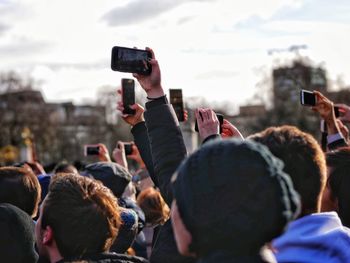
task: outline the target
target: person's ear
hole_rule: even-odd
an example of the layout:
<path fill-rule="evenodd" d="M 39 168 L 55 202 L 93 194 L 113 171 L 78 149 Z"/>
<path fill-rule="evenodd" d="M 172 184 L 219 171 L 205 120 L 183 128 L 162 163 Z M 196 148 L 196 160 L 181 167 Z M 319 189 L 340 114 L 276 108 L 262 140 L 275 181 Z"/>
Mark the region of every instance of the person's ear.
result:
<path fill-rule="evenodd" d="M 192 241 L 192 236 L 184 224 L 178 209 L 176 202 L 176 200 L 174 200 L 172 204 L 171 211 L 171 216 L 173 231 L 174 229 L 175 241 L 176 241 L 178 250 L 181 255 L 195 257 L 195 253 L 191 252 L 189 248 Z"/>
<path fill-rule="evenodd" d="M 48 245 L 49 244 L 53 241 L 53 231 L 51 227 L 50 226 L 46 226 L 44 230 L 43 231 L 42 238 L 42 242 L 44 245 Z"/>

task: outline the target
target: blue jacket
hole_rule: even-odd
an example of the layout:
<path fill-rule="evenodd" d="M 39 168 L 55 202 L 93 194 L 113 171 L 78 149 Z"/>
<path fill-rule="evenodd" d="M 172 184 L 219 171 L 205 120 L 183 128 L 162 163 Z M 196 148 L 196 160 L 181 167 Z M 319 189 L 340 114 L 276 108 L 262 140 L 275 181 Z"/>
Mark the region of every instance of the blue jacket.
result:
<path fill-rule="evenodd" d="M 273 246 L 275 250 L 275 255 L 278 262 L 290 262 L 299 263 L 303 262 L 312 263 L 343 263 L 350 262 L 350 229 L 343 226 L 336 212 L 329 212 L 325 213 L 317 213 L 305 216 L 290 223 L 285 233 L 281 236 L 273 241 Z"/>

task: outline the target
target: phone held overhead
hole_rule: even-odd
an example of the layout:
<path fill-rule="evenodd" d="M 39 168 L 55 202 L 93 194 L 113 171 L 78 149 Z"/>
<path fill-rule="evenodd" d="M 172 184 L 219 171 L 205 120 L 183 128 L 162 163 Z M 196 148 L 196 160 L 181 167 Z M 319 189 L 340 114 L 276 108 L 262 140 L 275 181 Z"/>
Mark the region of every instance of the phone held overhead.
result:
<path fill-rule="evenodd" d="M 101 146 L 97 145 L 93 144 L 95 145 L 84 145 L 84 156 L 95 155 L 99 155 L 100 147 Z"/>
<path fill-rule="evenodd" d="M 116 71 L 132 73 L 136 73 L 142 75 L 150 75 L 152 70 L 151 64 L 149 62 L 152 57 L 152 53 L 147 50 L 136 49 L 117 46 L 112 47 L 111 66 L 112 70 Z"/>
<path fill-rule="evenodd" d="M 130 106 L 135 104 L 135 83 L 133 79 L 128 79 L 124 78 L 121 80 L 122 90 L 122 98 L 124 110 L 123 109 L 123 114 L 134 115 L 136 111 L 135 110 L 130 108 Z"/>
<path fill-rule="evenodd" d="M 172 105 L 174 109 L 177 116 L 179 122 L 183 122 L 185 120 L 184 113 L 184 106 L 182 94 L 182 90 L 180 89 L 171 89 L 169 90 L 170 96 L 170 102 Z"/>
<path fill-rule="evenodd" d="M 222 127 L 224 119 L 224 116 L 221 114 L 220 113 L 216 113 L 216 115 L 219 121 L 219 132 L 221 135 L 222 131 Z M 199 132 L 197 119 L 196 118 L 195 125 L 195 131 L 198 132 Z M 199 112 L 200 116 L 202 116 L 201 113 L 200 114 Z"/>
<path fill-rule="evenodd" d="M 300 93 L 300 101 L 301 105 L 306 106 L 315 106 L 316 104 L 316 96 L 313 92 L 305 90 L 301 90 Z"/>

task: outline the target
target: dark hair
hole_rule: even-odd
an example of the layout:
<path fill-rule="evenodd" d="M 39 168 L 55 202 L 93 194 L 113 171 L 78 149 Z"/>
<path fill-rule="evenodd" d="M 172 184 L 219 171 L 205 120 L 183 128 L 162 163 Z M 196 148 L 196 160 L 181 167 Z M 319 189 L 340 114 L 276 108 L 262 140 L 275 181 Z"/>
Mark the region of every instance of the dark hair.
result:
<path fill-rule="evenodd" d="M 259 133 L 249 136 L 249 139 L 259 142 L 267 146 L 274 155 L 282 160 L 285 166 L 283 170 L 290 175 L 294 186 L 297 192 L 301 195 L 302 211 L 300 216 L 302 216 L 319 211 L 320 207 L 321 198 L 324 188 L 326 180 L 326 166 L 324 153 L 315 139 L 310 134 L 303 132 L 296 127 L 285 125 L 278 127 L 270 127 Z"/>
<path fill-rule="evenodd" d="M 55 166 L 55 167 L 53 171 L 53 173 L 76 173 L 77 171 L 76 167 L 73 165 L 68 163 L 68 162 L 63 161 L 59 163 Z"/>
<path fill-rule="evenodd" d="M 37 178 L 29 167 L 2 167 L 0 170 L 0 203 L 9 203 L 13 205 L 18 207 L 27 213 L 32 217 L 36 216 L 41 195 L 41 188 L 39 182 Z"/>
<path fill-rule="evenodd" d="M 49 225 L 53 230 L 54 236 L 58 249 L 63 257 L 70 257 L 79 258 L 84 254 L 105 252 L 109 249 L 117 235 L 120 224 L 120 218 L 119 211 L 116 199 L 110 190 L 99 182 L 89 178 L 72 174 L 61 174 L 52 178 L 49 188 L 49 192 L 43 204 L 42 213 L 42 229 Z"/>
<path fill-rule="evenodd" d="M 338 205 L 339 209 L 338 213 L 344 226 L 350 227 L 350 194 L 349 190 L 350 184 L 350 147 L 343 147 L 331 152 L 326 154 L 327 166 L 331 168 L 330 173 L 328 179 L 328 184 L 330 188 L 332 194 L 338 201 Z"/>
<path fill-rule="evenodd" d="M 149 187 L 144 190 L 138 195 L 137 199 L 137 203 L 143 211 L 145 215 L 146 223 L 150 223 L 151 225 L 164 224 L 169 218 L 170 214 L 170 210 L 169 208 L 162 197 L 159 191 L 155 190 L 153 187 Z"/>

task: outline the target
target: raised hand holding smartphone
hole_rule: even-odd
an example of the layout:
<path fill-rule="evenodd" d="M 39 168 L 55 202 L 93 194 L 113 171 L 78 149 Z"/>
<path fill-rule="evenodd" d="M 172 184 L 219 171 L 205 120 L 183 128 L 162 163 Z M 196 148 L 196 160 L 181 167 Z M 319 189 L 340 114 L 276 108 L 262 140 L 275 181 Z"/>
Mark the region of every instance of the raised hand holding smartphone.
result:
<path fill-rule="evenodd" d="M 112 48 L 111 65 L 112 70 L 116 71 L 132 73 L 136 73 L 142 75 L 150 75 L 152 70 L 152 66 L 149 62 L 152 57 L 152 53 L 147 50 L 142 50 L 133 48 L 129 48 L 117 46 Z"/>
<path fill-rule="evenodd" d="M 122 98 L 124 110 L 123 109 L 123 114 L 134 115 L 136 111 L 134 109 L 130 108 L 130 106 L 135 104 L 135 84 L 133 79 L 122 79 Z"/>

